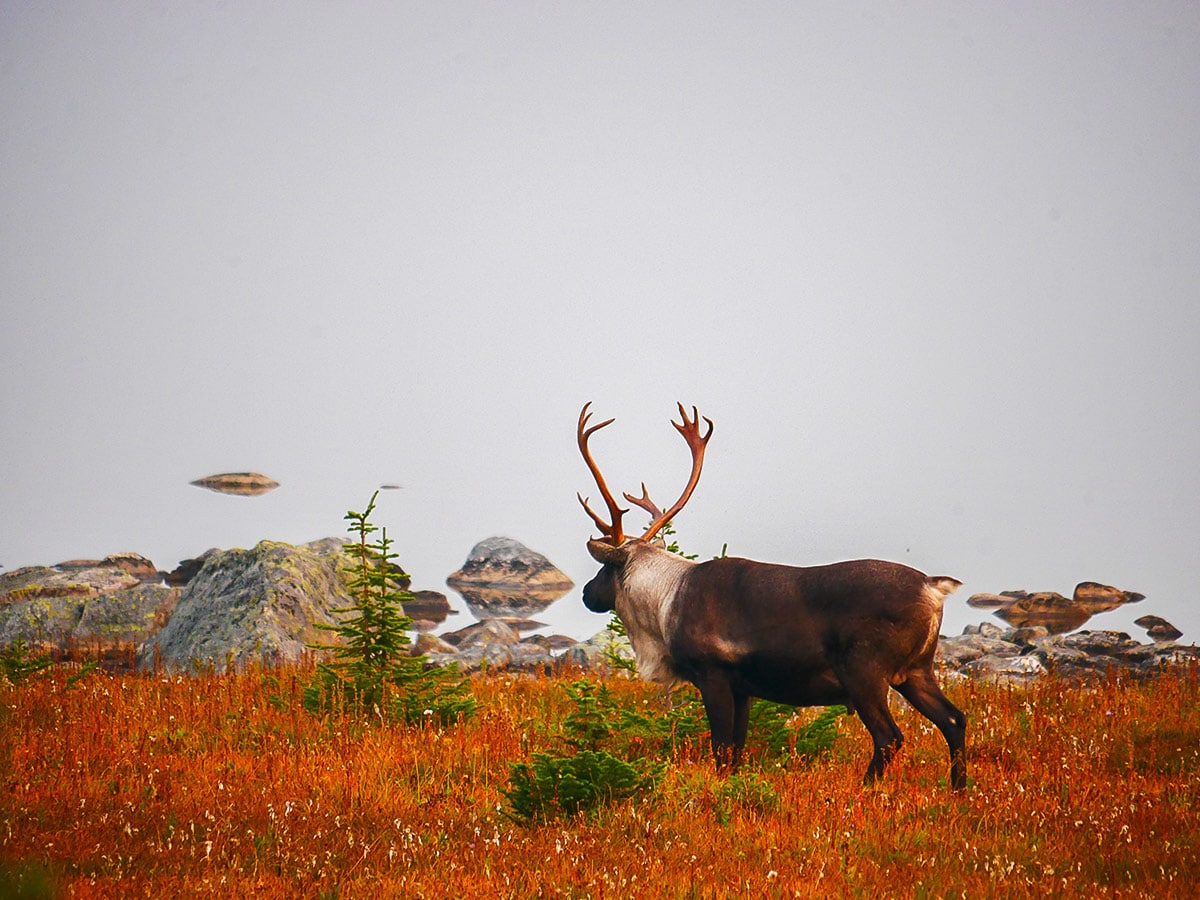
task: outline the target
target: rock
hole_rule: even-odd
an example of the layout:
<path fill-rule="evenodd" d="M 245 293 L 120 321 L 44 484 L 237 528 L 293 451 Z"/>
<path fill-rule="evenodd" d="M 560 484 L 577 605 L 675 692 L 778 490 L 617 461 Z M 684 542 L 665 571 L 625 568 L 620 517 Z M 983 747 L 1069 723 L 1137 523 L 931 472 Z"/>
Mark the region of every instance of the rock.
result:
<path fill-rule="evenodd" d="M 968 625 L 963 628 L 963 635 L 969 636 L 972 635 L 977 635 L 990 638 L 1001 638 L 1005 633 L 1005 629 L 990 622 L 985 622 L 974 625 Z"/>
<path fill-rule="evenodd" d="M 176 608 L 180 594 L 179 590 L 156 584 L 142 584 L 134 587 L 86 599 L 75 632 L 77 638 L 84 641 L 95 639 L 128 642 L 140 644 L 165 626 Z"/>
<path fill-rule="evenodd" d="M 110 555 L 102 560 L 72 560 L 59 563 L 54 567 L 61 571 L 76 571 L 94 569 L 109 569 L 122 571 L 144 583 L 159 583 L 162 579 L 162 575 L 150 560 L 139 554 L 127 552 Z"/>
<path fill-rule="evenodd" d="M 428 590 L 412 592 L 412 599 L 403 601 L 402 605 L 405 615 L 413 619 L 414 624 L 418 621 L 435 625 L 444 621 L 452 611 L 447 596 L 439 592 Z"/>
<path fill-rule="evenodd" d="M 964 631 L 963 635 L 956 638 L 940 638 L 936 658 L 939 664 L 959 668 L 982 657 L 1006 658 L 1018 655 L 1021 651 L 1021 647 L 998 637 Z M 991 626 L 998 632 L 1003 633 L 1001 629 Z"/>
<path fill-rule="evenodd" d="M 457 647 L 435 635 L 422 633 L 418 635 L 413 644 L 412 655 L 417 656 L 436 654 L 457 654 Z"/>
<path fill-rule="evenodd" d="M 585 641 L 579 642 L 566 649 L 559 658 L 559 664 L 570 664 L 578 667 L 584 671 L 607 672 L 611 669 L 609 658 L 613 652 L 622 659 L 631 660 L 636 659 L 632 646 L 627 637 L 617 635 L 606 629 Z"/>
<path fill-rule="evenodd" d="M 254 661 L 273 663 L 299 660 L 310 643 L 330 643 L 336 636 L 317 625 L 336 625 L 342 620 L 331 611 L 353 603 L 346 589 L 341 540 L 331 539 L 300 546 L 264 540 L 249 550 L 215 551 L 183 589 L 175 612 L 166 626 L 144 645 L 138 657 L 143 668 L 157 660 L 171 669 L 185 669 L 197 662 L 223 670 L 231 663 Z"/>
<path fill-rule="evenodd" d="M 1196 658 L 1196 648 L 1183 648 L 1171 643 L 1142 644 L 1123 632 L 1105 631 L 1084 631 L 1068 635 L 1052 635 L 1034 642 L 1032 653 L 1040 659 L 1048 670 L 1067 677 L 1078 678 L 1089 678 L 1109 672 L 1124 673 L 1136 676 L 1147 674 L 1168 667 L 1183 664 Z"/>
<path fill-rule="evenodd" d="M 279 483 L 259 473 L 251 472 L 241 472 L 237 473 L 226 473 L 208 476 L 190 482 L 190 484 L 220 493 L 244 496 L 257 496 L 279 487 Z"/>
<path fill-rule="evenodd" d="M 198 573 L 210 556 L 219 552 L 215 547 L 206 551 L 198 557 L 182 560 L 174 570 L 164 575 L 165 582 L 170 586 L 181 587 L 185 585 Z"/>
<path fill-rule="evenodd" d="M 560 589 L 564 592 L 574 586 L 573 582 L 544 556 L 509 538 L 493 537 L 477 543 L 472 549 L 462 568 L 446 579 L 451 586 L 506 587 Z"/>
<path fill-rule="evenodd" d="M 983 677 L 999 681 L 1027 681 L 1044 674 L 1046 670 L 1041 661 L 1033 656 L 1017 656 L 1003 657 L 987 656 L 972 661 L 964 667 L 964 672 L 977 677 Z"/>
<path fill-rule="evenodd" d="M 1003 636 L 1005 640 L 1024 647 L 1032 646 L 1033 642 L 1049 635 L 1049 631 L 1045 626 L 1036 625 L 1014 628 L 1006 631 Z"/>
<path fill-rule="evenodd" d="M 575 645 L 578 642 L 573 638 L 560 634 L 554 634 L 547 636 L 534 636 L 524 640 L 535 641 L 549 651 L 556 653 Z"/>
<path fill-rule="evenodd" d="M 137 577 L 122 569 L 98 563 L 94 568 L 83 565 L 84 561 L 76 561 L 75 567 L 66 568 L 38 566 L 22 568 L 0 575 L 0 606 L 36 598 L 92 597 L 135 586 L 142 582 Z"/>
<path fill-rule="evenodd" d="M 493 537 L 475 544 L 462 568 L 448 576 L 447 584 L 460 594 L 474 614 L 482 619 L 504 616 L 518 616 L 543 610 L 570 590 L 575 584 L 545 557 L 511 538 Z"/>
<path fill-rule="evenodd" d="M 1108 611 L 1128 603 L 1139 602 L 1145 599 L 1144 595 L 1136 592 L 1126 591 L 1093 582 L 1081 582 L 1075 588 L 1073 599 L 1079 608 L 1093 614 Z"/>
<path fill-rule="evenodd" d="M 1111 587 L 1094 582 L 1080 582 L 1069 599 L 1058 593 L 1049 591 L 1030 593 L 1022 590 L 1006 591 L 996 594 L 976 594 L 968 598 L 968 606 L 994 609 L 997 616 L 1017 627 L 1044 627 L 1053 633 L 1065 633 L 1079 628 L 1095 614 L 1113 609 L 1126 603 L 1142 601 L 1144 595 Z"/>
<path fill-rule="evenodd" d="M 482 644 L 514 645 L 520 641 L 517 631 L 507 624 L 498 620 L 485 620 L 454 632 L 442 635 L 443 639 L 457 648 L 461 651 L 467 648 Z"/>
<path fill-rule="evenodd" d="M 1146 630 L 1149 636 L 1156 642 L 1165 641 L 1173 641 L 1182 636 L 1182 632 L 1165 619 L 1152 615 L 1146 615 L 1135 620 L 1134 624 Z"/>
<path fill-rule="evenodd" d="M 119 650 L 127 651 L 159 630 L 172 613 L 179 591 L 150 582 L 158 580 L 158 571 L 148 559 L 136 554 L 122 553 L 100 560 L 73 560 L 51 567 L 39 566 L 22 568 L 0 575 L 0 648 L 20 639 L 43 652 L 70 654 L 81 651 L 101 659 Z"/>

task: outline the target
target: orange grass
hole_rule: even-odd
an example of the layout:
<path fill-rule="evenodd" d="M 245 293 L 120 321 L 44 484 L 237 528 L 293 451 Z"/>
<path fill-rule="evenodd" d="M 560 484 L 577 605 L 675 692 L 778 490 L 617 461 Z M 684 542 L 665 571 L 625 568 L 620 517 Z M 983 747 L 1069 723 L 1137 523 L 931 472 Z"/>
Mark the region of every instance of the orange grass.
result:
<path fill-rule="evenodd" d="M 482 711 L 467 724 L 440 731 L 317 719 L 302 711 L 299 689 L 311 670 L 180 677 L 90 674 L 72 688 L 61 670 L 18 687 L 0 686 L 0 881 L 33 866 L 65 897 L 691 897 L 1194 896 L 1200 877 L 1200 713 L 1196 670 L 1137 684 L 1111 679 L 1083 689 L 1049 679 L 1027 689 L 958 681 L 947 692 L 968 714 L 972 787 L 959 797 L 945 789 L 945 744 L 926 722 L 898 699 L 893 708 L 909 740 L 879 787 L 861 787 L 870 744 L 856 719 L 843 719 L 834 752 L 795 772 L 753 759 L 748 768 L 775 793 L 776 802 L 732 799 L 701 749 L 687 747 L 673 759 L 656 793 L 585 816 L 523 827 L 503 814 L 509 766 L 539 750 L 566 752 L 553 735 L 571 704 L 556 680 L 497 675 L 472 680 Z M 616 678 L 609 685 L 631 704 L 660 703 L 659 688 Z"/>

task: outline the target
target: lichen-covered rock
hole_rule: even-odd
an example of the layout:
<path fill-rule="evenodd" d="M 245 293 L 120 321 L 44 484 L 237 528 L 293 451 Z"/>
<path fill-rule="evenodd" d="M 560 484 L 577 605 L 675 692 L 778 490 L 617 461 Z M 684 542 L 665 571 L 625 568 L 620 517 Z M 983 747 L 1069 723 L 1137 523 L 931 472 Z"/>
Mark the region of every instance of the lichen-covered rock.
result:
<path fill-rule="evenodd" d="M 170 668 L 187 668 L 195 663 L 210 664 L 223 671 L 229 664 L 251 661 L 273 663 L 298 660 L 310 643 L 332 643 L 333 634 L 317 626 L 338 624 L 341 620 L 331 611 L 352 603 L 345 584 L 342 542 L 334 538 L 300 546 L 264 540 L 249 550 L 239 549 L 213 552 L 183 589 L 176 610 L 166 626 L 143 646 L 139 658 L 143 667 L 158 662 Z"/>
<path fill-rule="evenodd" d="M 142 644 L 165 626 L 177 605 L 180 593 L 179 589 L 156 584 L 142 584 L 136 586 L 85 600 L 75 632 L 76 639 L 85 642 Z"/>
<path fill-rule="evenodd" d="M 77 561 L 64 568 L 57 566 L 39 566 L 25 567 L 0 575 L 0 607 L 36 598 L 91 597 L 135 586 L 141 583 L 140 579 L 121 568 L 105 565 L 100 561 L 94 566 L 86 566 Z"/>
<path fill-rule="evenodd" d="M 173 608 L 179 592 L 158 584 L 158 572 L 150 561 L 138 554 L 122 553 L 99 560 L 72 560 L 50 567 L 43 566 L 27 567 L 0 575 L 0 648 L 20 639 L 42 651 L 63 652 L 77 647 L 102 655 L 118 647 L 141 643 L 163 626 Z"/>
<path fill-rule="evenodd" d="M 55 595 L 45 596 L 31 594 L 0 608 L 0 646 L 7 647 L 19 638 L 29 646 L 45 650 L 61 650 L 66 648 L 80 619 L 84 602 L 82 597 L 69 595 Z"/>

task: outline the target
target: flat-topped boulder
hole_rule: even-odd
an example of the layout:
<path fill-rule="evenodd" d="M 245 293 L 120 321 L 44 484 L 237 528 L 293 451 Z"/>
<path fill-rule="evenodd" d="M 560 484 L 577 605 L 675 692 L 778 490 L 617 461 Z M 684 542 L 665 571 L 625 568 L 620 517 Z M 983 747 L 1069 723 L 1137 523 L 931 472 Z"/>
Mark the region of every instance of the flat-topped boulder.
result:
<path fill-rule="evenodd" d="M 280 487 L 278 482 L 258 472 L 232 472 L 212 475 L 191 481 L 191 485 L 203 488 L 219 493 L 244 496 L 258 496 Z"/>
<path fill-rule="evenodd" d="M 1144 599 L 1144 595 L 1085 580 L 1077 585 L 1070 599 L 1054 591 L 1029 592 L 1022 590 L 1005 591 L 998 594 L 980 593 L 968 597 L 968 605 L 981 609 L 992 609 L 996 616 L 1017 627 L 1043 626 L 1053 633 L 1065 633 L 1079 628 L 1094 615 L 1111 610 L 1128 603 L 1139 602 Z"/>
<path fill-rule="evenodd" d="M 99 657 L 138 645 L 158 631 L 170 617 L 180 592 L 161 584 L 161 577 L 153 563 L 137 553 L 118 553 L 100 560 L 76 559 L 50 566 L 30 566 L 0 574 L 0 649 L 19 639 L 42 652 L 66 654 L 77 650 Z"/>

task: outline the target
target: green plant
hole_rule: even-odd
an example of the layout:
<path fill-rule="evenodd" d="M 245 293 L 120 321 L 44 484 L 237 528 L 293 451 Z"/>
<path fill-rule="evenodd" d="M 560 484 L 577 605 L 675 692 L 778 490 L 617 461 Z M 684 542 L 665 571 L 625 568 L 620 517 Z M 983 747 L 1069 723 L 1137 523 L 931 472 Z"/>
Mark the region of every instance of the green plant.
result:
<path fill-rule="evenodd" d="M 399 587 L 396 580 L 406 575 L 398 565 L 385 529 L 378 529 L 369 521 L 379 492 L 374 493 L 364 512 L 348 511 L 349 531 L 357 537 L 343 548 L 349 559 L 351 605 L 333 611 L 344 618 L 338 625 L 321 626 L 342 638 L 338 643 L 309 645 L 314 649 L 330 652 L 334 659 L 318 664 L 316 679 L 304 687 L 303 704 L 312 712 L 338 711 L 358 715 L 374 715 L 414 724 L 432 719 L 443 724 L 471 717 L 477 704 L 454 668 L 429 668 L 424 656 L 411 656 L 407 630 L 412 621 L 404 614 L 402 603 L 413 596 Z M 378 531 L 378 539 L 370 539 Z"/>
<path fill-rule="evenodd" d="M 512 817 L 519 820 L 543 820 L 561 814 L 571 815 L 646 793 L 657 786 L 666 763 L 628 762 L 602 750 L 584 750 L 570 756 L 556 756 L 546 753 L 535 753 L 532 762 L 511 764 L 509 788 L 502 790 L 509 803 Z"/>
<path fill-rule="evenodd" d="M 837 720 L 848 712 L 842 705 L 823 708 L 811 721 L 804 723 L 799 720 L 796 708 L 789 705 L 757 699 L 751 704 L 749 733 L 754 743 L 762 745 L 769 757 L 785 762 L 808 762 L 830 749 L 838 735 Z"/>
<path fill-rule="evenodd" d="M 674 754 L 684 742 L 700 740 L 708 729 L 702 704 L 694 692 L 687 691 L 677 704 L 672 695 L 664 693 L 662 703 L 637 708 L 624 705 L 607 685 L 580 679 L 562 686 L 576 707 L 563 719 L 563 741 L 576 750 L 597 750 L 602 748 L 628 759 L 637 759 L 647 755 L 661 756 Z"/>
<path fill-rule="evenodd" d="M 509 801 L 511 817 L 520 820 L 546 819 L 560 813 L 568 815 L 650 791 L 658 784 L 666 763 L 650 761 L 670 755 L 683 739 L 699 737 L 707 729 L 697 701 L 658 713 L 649 710 L 642 712 L 623 705 L 609 686 L 582 679 L 562 685 L 575 707 L 562 720 L 561 738 L 571 752 L 564 755 L 534 753 L 532 762 L 510 764 L 509 788 L 503 792 Z"/>
<path fill-rule="evenodd" d="M 36 673 L 48 667 L 52 663 L 47 655 L 34 656 L 30 655 L 25 640 L 17 637 L 0 655 L 0 675 L 15 685 L 20 684 Z"/>

